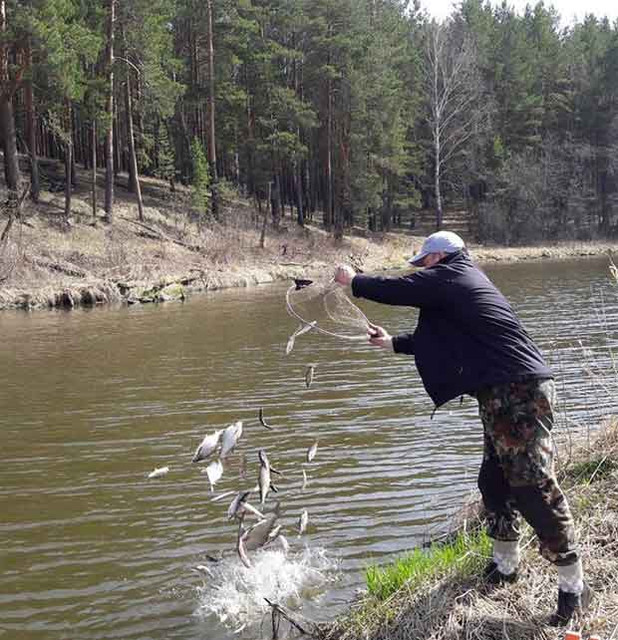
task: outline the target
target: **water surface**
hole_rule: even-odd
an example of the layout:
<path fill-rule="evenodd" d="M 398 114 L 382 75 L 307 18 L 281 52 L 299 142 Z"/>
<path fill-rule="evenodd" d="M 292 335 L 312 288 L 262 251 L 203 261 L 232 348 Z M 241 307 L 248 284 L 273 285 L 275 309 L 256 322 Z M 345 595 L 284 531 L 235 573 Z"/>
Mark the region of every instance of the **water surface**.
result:
<path fill-rule="evenodd" d="M 409 358 L 309 334 L 299 338 L 292 354 L 285 356 L 285 343 L 296 325 L 286 314 L 283 302 L 286 284 L 200 295 L 183 304 L 28 313 L 7 311 L 0 315 L 0 442 L 4 456 L 0 474 L 0 637 L 27 639 L 181 638 L 185 640 L 232 637 L 236 624 L 232 610 L 227 621 L 219 597 L 222 586 L 250 601 L 252 588 L 267 589 L 268 566 L 276 573 L 281 594 L 302 603 L 306 614 L 325 619 L 342 610 L 362 583 L 367 564 L 387 561 L 448 526 L 449 518 L 474 491 L 481 450 L 481 431 L 473 399 L 452 403 L 431 417 L 432 408 Z M 485 269 L 509 298 L 556 371 L 560 400 L 557 439 L 596 428 L 602 416 L 615 410 L 611 349 L 616 346 L 618 300 L 604 259 L 493 265 Z M 280 495 L 292 550 L 288 563 L 275 555 L 263 558 L 259 574 L 239 575 L 234 555 L 205 582 L 189 570 L 210 554 L 233 546 L 236 528 L 224 518 L 228 500 L 212 504 L 205 477 L 189 460 L 204 434 L 240 419 L 246 424 L 242 444 L 227 465 L 219 492 L 254 484 L 258 447 L 265 447 L 273 464 L 283 472 Z M 416 318 L 414 310 L 360 303 L 369 318 L 394 332 L 412 329 Z M 319 438 L 319 454 L 307 470 L 309 485 L 301 492 L 301 466 L 306 449 Z M 298 539 L 292 531 L 303 508 L 311 514 L 308 534 Z M 307 362 L 317 363 L 314 384 L 306 390 L 302 376 Z M 170 473 L 159 480 L 146 480 L 147 472 L 168 465 Z M 266 431 L 256 420 L 259 406 L 275 430 Z M 239 479 L 242 455 L 247 455 L 249 479 Z M 260 629 L 251 625 L 238 635 L 255 638 Z"/>

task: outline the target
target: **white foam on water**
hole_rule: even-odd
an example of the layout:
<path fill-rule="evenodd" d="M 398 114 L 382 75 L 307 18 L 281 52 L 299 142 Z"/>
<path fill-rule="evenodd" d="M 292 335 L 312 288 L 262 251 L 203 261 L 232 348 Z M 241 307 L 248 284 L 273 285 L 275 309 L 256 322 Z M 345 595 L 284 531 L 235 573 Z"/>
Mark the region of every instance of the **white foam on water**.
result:
<path fill-rule="evenodd" d="M 337 561 L 327 557 L 325 549 L 306 548 L 296 553 L 290 552 L 286 555 L 282 550 L 264 550 L 251 554 L 252 567 L 248 568 L 241 564 L 237 557 L 226 559 L 216 564 L 209 565 L 213 575 L 205 578 L 205 584 L 197 589 L 200 603 L 197 614 L 201 619 L 216 616 L 219 621 L 231 629 L 252 625 L 261 620 L 265 612 L 271 610 L 265 600 L 295 608 L 303 598 L 317 598 L 326 584 L 337 579 Z"/>

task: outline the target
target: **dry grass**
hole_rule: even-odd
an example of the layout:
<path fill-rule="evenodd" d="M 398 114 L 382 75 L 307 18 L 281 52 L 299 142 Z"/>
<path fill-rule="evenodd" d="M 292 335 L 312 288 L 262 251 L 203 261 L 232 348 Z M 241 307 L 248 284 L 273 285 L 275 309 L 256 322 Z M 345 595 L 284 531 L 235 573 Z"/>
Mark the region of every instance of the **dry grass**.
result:
<path fill-rule="evenodd" d="M 64 198 L 62 193 L 42 192 L 40 204 L 25 203 L 22 223 L 13 225 L 8 241 L 0 247 L 0 308 L 53 306 L 125 300 L 135 291 L 174 282 L 183 282 L 193 291 L 264 283 L 303 275 L 313 277 L 330 272 L 335 263 L 348 262 L 368 272 L 406 267 L 406 260 L 420 245 L 423 239 L 404 233 L 373 234 L 368 237 L 348 236 L 339 244 L 319 227 L 320 213 L 315 214 L 315 223 L 299 229 L 287 209 L 280 231 L 267 227 L 265 247 L 260 248 L 261 217 L 251 203 L 229 192 L 222 206 L 223 224 L 216 224 L 197 215 L 192 209 L 190 190 L 179 186 L 173 195 L 166 183 L 152 178 L 142 178 L 145 213 L 145 223 L 139 224 L 134 197 L 123 188 L 127 178 L 120 175 L 115 191 L 114 224 L 102 224 L 103 211 L 99 209 L 94 219 L 90 208 L 89 175 L 78 167 L 78 181 L 72 202 L 71 223 L 67 229 L 63 220 Z M 607 250 L 611 245 L 596 243 L 555 247 L 513 248 L 471 247 L 472 256 L 483 261 L 598 254 Z M 62 167 L 47 161 L 43 168 L 50 182 L 62 180 Z M 98 185 L 98 203 L 103 201 L 103 175 Z M 0 215 L 0 230 L 6 224 Z"/>
<path fill-rule="evenodd" d="M 368 596 L 354 605 L 348 615 L 332 624 L 322 626 L 321 638 L 332 640 L 495 640 L 563 640 L 565 630 L 548 627 L 547 622 L 557 603 L 556 570 L 539 556 L 532 530 L 527 529 L 522 542 L 524 548 L 519 581 L 513 585 L 491 588 L 484 585 L 479 575 L 467 575 L 455 568 L 447 575 L 438 579 L 431 579 L 411 589 L 408 583 L 384 601 Z M 615 488 L 618 478 L 618 421 L 613 421 L 604 427 L 592 446 L 575 450 L 568 469 L 563 470 L 564 485 L 573 508 L 586 576 L 593 590 L 593 597 L 589 611 L 570 626 L 586 635 L 597 634 L 604 640 L 618 637 L 618 493 Z"/>

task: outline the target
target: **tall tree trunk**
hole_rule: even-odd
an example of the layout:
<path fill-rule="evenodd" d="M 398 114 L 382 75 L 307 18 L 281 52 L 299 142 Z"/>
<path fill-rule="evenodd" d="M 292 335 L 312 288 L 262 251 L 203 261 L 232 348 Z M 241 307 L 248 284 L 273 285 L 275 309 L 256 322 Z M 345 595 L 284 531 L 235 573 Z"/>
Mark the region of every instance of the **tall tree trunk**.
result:
<path fill-rule="evenodd" d="M 128 144 L 129 148 L 129 158 L 130 170 L 129 174 L 134 177 L 134 187 L 138 208 L 138 214 L 140 222 L 144 220 L 142 196 L 139 178 L 134 138 L 134 132 L 132 106 L 131 83 L 131 70 L 128 64 L 126 65 L 125 100 Z"/>
<path fill-rule="evenodd" d="M 93 118 L 91 126 L 91 155 L 92 170 L 91 177 L 91 196 L 93 220 L 95 225 L 97 220 L 97 196 L 96 192 L 97 170 L 97 143 L 96 120 Z"/>
<path fill-rule="evenodd" d="M 212 214 L 215 220 L 219 220 L 219 206 L 218 183 L 215 126 L 215 80 L 214 57 L 213 20 L 213 15 L 212 0 L 207 0 L 208 38 L 209 47 L 208 52 L 209 86 L 209 96 L 208 100 L 209 114 L 209 161 L 211 176 L 211 204 Z"/>
<path fill-rule="evenodd" d="M 4 170 L 9 199 L 14 200 L 18 199 L 18 192 L 20 184 L 20 174 L 18 162 L 15 125 L 12 102 L 13 90 L 9 75 L 9 58 L 8 43 L 4 40 L 7 29 L 6 0 L 0 0 L 0 131 L 4 152 Z"/>
<path fill-rule="evenodd" d="M 71 204 L 72 196 L 73 143 L 72 136 L 72 110 L 70 101 L 66 98 L 65 105 L 65 130 L 66 134 L 65 145 L 65 200 L 64 219 L 66 227 L 70 225 Z"/>
<path fill-rule="evenodd" d="M 324 225 L 327 232 L 331 229 L 333 221 L 333 182 L 332 159 L 333 134 L 332 127 L 333 129 L 332 98 L 332 81 L 329 77 L 327 84 L 327 155 L 326 178 L 326 191 L 325 216 Z"/>
<path fill-rule="evenodd" d="M 33 94 L 33 88 L 31 75 L 32 71 L 32 52 L 30 39 L 28 39 L 25 52 L 27 73 L 25 88 L 26 133 L 30 163 L 30 195 L 34 203 L 38 201 L 40 193 L 40 182 L 38 161 L 36 143 L 36 121 Z"/>
<path fill-rule="evenodd" d="M 107 44 L 105 60 L 107 94 L 105 107 L 107 119 L 106 126 L 105 149 L 106 170 L 105 179 L 105 221 L 110 224 L 113 219 L 114 181 L 114 130 L 113 126 L 114 112 L 114 87 L 113 78 L 114 44 L 115 16 L 116 0 L 108 0 L 107 33 Z"/>

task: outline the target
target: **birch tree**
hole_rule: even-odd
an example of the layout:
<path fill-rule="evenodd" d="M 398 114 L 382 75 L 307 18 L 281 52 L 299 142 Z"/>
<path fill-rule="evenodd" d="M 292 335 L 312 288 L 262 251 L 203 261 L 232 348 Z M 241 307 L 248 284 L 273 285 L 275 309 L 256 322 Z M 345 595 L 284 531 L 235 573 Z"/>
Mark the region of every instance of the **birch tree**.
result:
<path fill-rule="evenodd" d="M 465 33 L 462 38 L 450 22 L 440 24 L 433 21 L 427 24 L 424 64 L 424 74 L 428 104 L 428 122 L 431 134 L 433 171 L 433 184 L 435 196 L 436 228 L 441 229 L 443 219 L 442 184 L 446 170 L 457 157 L 462 154 L 476 132 L 483 113 L 481 105 L 482 86 L 476 69 L 474 48 L 471 40 Z"/>

